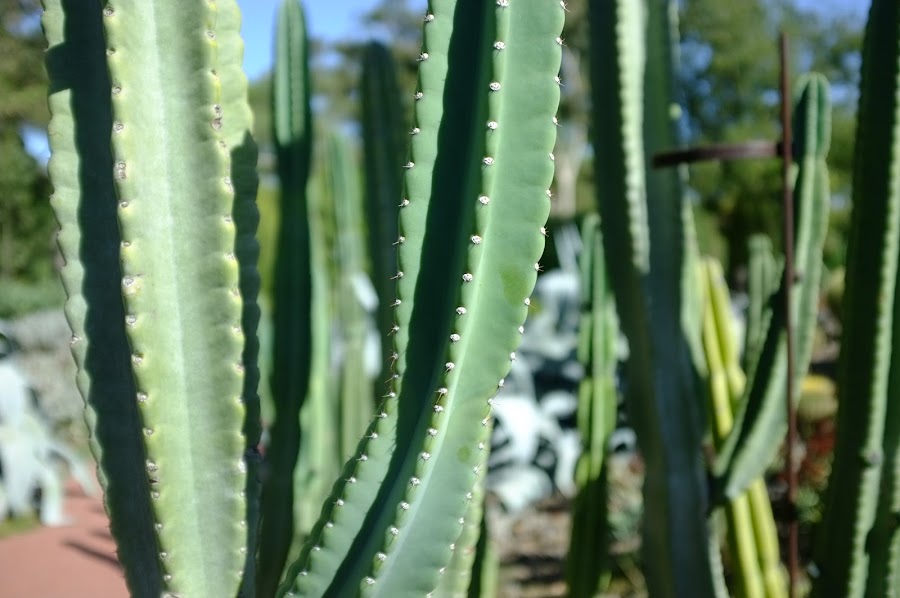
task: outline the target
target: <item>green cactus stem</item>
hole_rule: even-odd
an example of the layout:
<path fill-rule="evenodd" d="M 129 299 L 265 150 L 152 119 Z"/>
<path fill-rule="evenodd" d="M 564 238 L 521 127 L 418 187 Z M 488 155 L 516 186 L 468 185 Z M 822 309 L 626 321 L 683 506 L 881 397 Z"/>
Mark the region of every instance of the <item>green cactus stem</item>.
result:
<path fill-rule="evenodd" d="M 242 357 L 255 355 L 255 309 L 244 306 L 241 289 L 253 298 L 258 287 L 252 265 L 238 262 L 253 256 L 255 151 L 249 139 L 250 115 L 240 60 L 239 15 L 236 2 L 190 2 L 168 7 L 125 0 L 105 4 L 62 5 L 48 0 L 45 24 L 50 44 L 71 55 L 47 57 L 54 80 L 50 101 L 55 120 L 51 142 L 55 157 L 51 172 L 59 193 L 55 201 L 64 227 L 83 223 L 94 213 L 100 245 L 76 247 L 77 233 L 59 240 L 73 270 L 66 277 L 76 343 L 111 340 L 105 381 L 110 397 L 92 405 L 93 429 L 107 488 L 106 503 L 133 595 L 236 595 L 245 575 L 255 522 L 251 455 L 244 453 L 255 444 L 256 422 L 246 422 L 246 413 L 256 414 L 255 368 L 248 372 Z M 89 280 L 101 251 L 111 257 L 119 284 Z M 90 406 L 97 386 L 89 355 L 81 354 L 82 389 Z M 98 328 L 88 317 L 96 307 L 109 307 L 121 303 L 98 317 L 109 321 Z M 69 89 L 78 78 L 78 102 L 54 94 Z M 106 426 L 120 426 L 120 438 L 102 432 Z M 81 112 L 80 102 L 91 97 L 97 104 Z M 137 408 L 107 409 L 106 400 Z M 76 26 L 79 44 L 68 47 Z M 113 486 L 121 482 L 129 491 L 120 493 Z M 124 453 L 113 462 L 106 459 L 114 452 Z M 83 153 L 93 143 L 94 155 Z"/>
<path fill-rule="evenodd" d="M 446 570 L 442 573 L 438 584 L 433 593 L 434 598 L 466 598 L 473 595 L 474 586 L 479 586 L 482 567 L 485 563 L 476 561 L 477 557 L 483 558 L 488 539 L 486 535 L 484 504 L 484 493 L 486 481 L 486 461 L 482 462 L 483 471 L 472 491 L 472 498 L 469 504 L 462 530 L 454 544 L 451 558 Z M 478 547 L 482 547 L 482 553 L 477 552 Z"/>
<path fill-rule="evenodd" d="M 746 320 L 746 328 L 743 355 L 743 366 L 746 370 L 749 361 L 755 361 L 763 342 L 768 320 L 767 310 L 772 296 L 778 290 L 783 265 L 776 259 L 770 238 L 766 234 L 752 235 L 748 242 L 749 253 L 748 274 L 748 296 L 749 302 Z"/>
<path fill-rule="evenodd" d="M 714 596 L 713 577 L 707 550 L 684 550 L 684 546 L 700 547 L 708 545 L 705 472 L 700 458 L 703 421 L 695 391 L 696 374 L 691 366 L 700 329 L 683 312 L 697 291 L 683 281 L 684 275 L 695 276 L 685 264 L 691 257 L 693 241 L 686 236 L 692 225 L 685 217 L 684 198 L 677 190 L 676 179 L 647 178 L 644 154 L 675 145 L 671 115 L 670 60 L 660 59 L 670 51 L 669 2 L 659 0 L 646 4 L 637 0 L 595 1 L 588 4 L 591 24 L 595 167 L 605 253 L 617 256 L 607 264 L 622 328 L 630 345 L 627 365 L 629 410 L 646 464 L 644 536 L 643 548 L 648 588 L 652 596 Z M 653 93 L 644 94 L 645 78 Z"/>
<path fill-rule="evenodd" d="M 398 244 L 399 277 L 393 328 L 396 380 L 353 458 L 347 463 L 299 559 L 292 566 L 279 595 L 324 596 L 422 596 L 434 590 L 461 534 L 489 444 L 492 403 L 518 347 L 544 243 L 542 228 L 550 211 L 548 191 L 553 172 L 554 121 L 559 99 L 560 34 L 565 14 L 559 2 L 544 0 L 486 3 L 480 0 L 431 0 L 426 14 L 410 153 L 406 164 Z"/>
<path fill-rule="evenodd" d="M 353 149 L 342 135 L 333 132 L 327 139 L 328 169 L 336 235 L 333 258 L 338 272 L 334 285 L 338 327 L 340 332 L 342 350 L 339 387 L 337 391 L 336 412 L 338 435 L 337 446 L 340 463 L 352 455 L 373 414 L 373 381 L 366 371 L 365 357 L 366 343 L 370 325 L 367 312 L 361 301 L 362 286 L 368 283 L 363 244 L 363 208 L 359 182 L 359 174 Z M 339 471 L 336 467 L 329 477 L 329 482 Z M 329 425 L 326 421 L 318 425 Z"/>
<path fill-rule="evenodd" d="M 282 577 L 297 523 L 294 517 L 295 490 L 294 475 L 301 439 L 299 413 L 309 391 L 312 344 L 310 234 L 306 190 L 311 158 L 311 115 L 309 103 L 310 87 L 308 65 L 308 50 L 303 9 L 298 0 L 282 0 L 278 13 L 275 47 L 275 68 L 273 76 L 273 129 L 279 178 L 281 183 L 280 224 L 275 271 L 275 291 L 273 311 L 273 349 L 271 389 L 275 410 L 267 456 L 269 473 L 262 494 L 263 519 L 261 524 L 258 591 L 261 596 L 272 596 Z"/>
<path fill-rule="evenodd" d="M 107 71 L 100 0 L 82 0 L 65 4 L 59 0 L 45 0 L 42 24 L 48 41 L 47 68 L 51 84 L 48 100 L 52 118 L 48 127 L 52 154 L 48 167 L 54 191 L 51 201 L 61 228 L 57 241 L 66 263 L 60 274 L 67 294 L 66 317 L 72 329 L 72 352 L 78 368 L 76 383 L 85 401 L 85 417 L 90 430 L 90 446 L 97 463 L 112 535 L 118 544 L 118 557 L 123 566 L 129 591 L 136 596 L 156 597 L 164 591 L 163 576 L 153 531 L 154 522 L 145 470 L 137 392 L 130 368 L 130 351 L 124 329 L 125 313 L 121 295 L 120 237 L 116 214 L 117 201 L 112 177 L 113 161 L 109 140 L 112 130 L 111 85 Z"/>
<path fill-rule="evenodd" d="M 765 596 L 769 598 L 782 598 L 787 596 L 784 572 L 781 566 L 777 532 L 764 478 L 760 477 L 753 481 L 747 491 L 730 500 L 724 505 L 735 572 L 742 596 Z M 745 377 L 738 364 L 737 344 L 730 312 L 730 302 L 722 266 L 715 260 L 709 257 L 702 267 L 705 271 L 707 303 L 704 313 L 704 339 L 708 358 L 710 409 L 714 442 L 718 446 L 725 439 L 733 424 L 733 409 L 743 392 Z"/>
<path fill-rule="evenodd" d="M 826 515 L 816 539 L 814 596 L 888 596 L 896 594 L 896 524 L 898 411 L 896 383 L 896 330 L 898 325 L 896 288 L 898 247 L 900 243 L 900 174 L 898 145 L 900 140 L 900 5 L 892 0 L 872 0 L 863 46 L 857 136 L 854 160 L 853 207 L 848 245 L 841 348 L 838 379 L 841 396 L 838 406 L 836 445 L 826 504 Z"/>
<path fill-rule="evenodd" d="M 581 257 L 582 311 L 579 333 L 579 360 L 587 372 L 579 387 L 578 426 L 584 450 L 578 462 L 575 475 L 578 491 L 573 504 L 572 533 L 568 554 L 566 575 L 571 597 L 590 597 L 605 590 L 611 577 L 608 540 L 609 533 L 607 471 L 606 464 L 608 439 L 615 427 L 617 400 L 615 377 L 617 361 L 618 325 L 612 293 L 607 280 L 599 216 L 592 214 L 586 217 L 582 225 L 583 252 Z"/>

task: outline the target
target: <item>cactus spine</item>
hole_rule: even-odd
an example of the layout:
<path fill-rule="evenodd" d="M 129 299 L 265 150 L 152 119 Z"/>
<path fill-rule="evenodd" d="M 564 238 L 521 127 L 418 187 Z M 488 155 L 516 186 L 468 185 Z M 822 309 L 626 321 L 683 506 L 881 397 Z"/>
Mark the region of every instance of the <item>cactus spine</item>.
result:
<path fill-rule="evenodd" d="M 900 171 L 898 153 L 900 126 L 900 7 L 894 0 L 873 0 L 865 32 L 854 165 L 853 208 L 848 246 L 842 346 L 839 367 L 839 385 L 844 395 L 839 403 L 833 470 L 829 483 L 826 514 L 817 539 L 815 562 L 818 575 L 813 588 L 815 596 L 888 596 L 897 594 L 896 522 L 898 413 L 896 380 L 897 304 L 896 286 L 900 203 Z"/>
<path fill-rule="evenodd" d="M 578 427 L 584 449 L 576 468 L 576 479 L 579 489 L 573 504 L 572 531 L 566 574 L 571 597 L 592 596 L 605 590 L 611 575 L 611 566 L 608 556 L 608 493 L 606 460 L 608 439 L 615 426 L 617 399 L 615 376 L 617 360 L 618 325 L 612 293 L 607 280 L 599 217 L 591 213 L 582 224 L 583 247 L 581 260 L 582 314 L 580 322 L 578 356 L 586 372 L 579 388 Z"/>
<path fill-rule="evenodd" d="M 255 297 L 255 274 L 239 268 L 237 260 L 253 254 L 255 151 L 249 139 L 250 116 L 240 62 L 239 18 L 235 2 L 191 2 L 168 8 L 125 0 L 104 6 L 84 1 L 77 7 L 47 0 L 45 26 L 52 48 L 71 53 L 70 63 L 51 56 L 54 172 L 60 221 L 75 228 L 74 216 L 96 213 L 100 245 L 76 247 L 77 235 L 61 236 L 60 242 L 72 270 L 66 275 L 73 331 L 89 347 L 111 335 L 110 361 L 118 370 L 105 382 L 111 397 L 94 403 L 94 367 L 87 354 L 74 349 L 82 369 L 82 390 L 93 409 L 91 416 L 107 489 L 107 506 L 133 594 L 236 595 L 244 575 L 255 522 L 248 520 L 248 489 L 253 492 L 245 453 L 255 434 L 255 422 L 245 423 L 245 412 L 255 413 L 254 368 L 245 368 L 242 358 L 253 354 L 254 311 L 243 306 L 241 291 Z M 93 281 L 103 253 L 111 250 L 119 283 Z M 100 305 L 110 306 L 119 301 L 121 318 L 110 318 L 96 329 L 87 316 Z M 81 78 L 74 114 L 58 93 Z M 136 412 L 106 405 L 111 399 L 137 406 Z M 98 205 L 115 192 L 115 213 Z M 107 426 L 123 426 L 120 438 L 102 431 Z M 162 81 L 178 81 L 179 93 L 173 95 Z M 128 485 L 128 495 L 117 493 L 115 484 Z M 96 107 L 79 104 L 89 96 L 97 101 Z M 126 456 L 108 460 L 118 450 Z"/>
<path fill-rule="evenodd" d="M 554 116 L 559 100 L 558 75 L 563 8 L 552 0 L 485 3 L 479 0 L 435 0 L 430 3 L 425 21 L 414 130 L 405 176 L 398 242 L 400 270 L 394 328 L 397 380 L 354 457 L 348 462 L 297 562 L 292 565 L 280 595 L 345 596 L 359 592 L 387 596 L 422 595 L 435 589 L 461 531 L 489 443 L 490 406 L 518 344 L 544 241 L 540 232 L 549 212 L 548 188 L 553 172 Z"/>

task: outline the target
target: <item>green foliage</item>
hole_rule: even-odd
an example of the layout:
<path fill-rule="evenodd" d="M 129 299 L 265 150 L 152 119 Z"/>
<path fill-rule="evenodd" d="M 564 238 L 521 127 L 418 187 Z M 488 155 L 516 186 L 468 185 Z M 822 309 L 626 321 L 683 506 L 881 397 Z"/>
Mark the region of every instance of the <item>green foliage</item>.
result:
<path fill-rule="evenodd" d="M 0 153 L 3 157 L 3 167 L 0 171 L 0 281 L 20 280 L 37 283 L 54 276 L 54 247 L 53 234 L 57 227 L 48 199 L 50 185 L 35 160 L 25 152 L 23 143 L 14 127 L 6 127 L 0 120 Z"/>
<path fill-rule="evenodd" d="M 775 42 L 778 29 L 785 29 L 791 37 L 792 73 L 813 70 L 823 73 L 840 93 L 834 103 L 833 148 L 829 156 L 830 185 L 838 198 L 848 196 L 853 142 L 853 88 L 856 82 L 855 58 L 860 44 L 860 23 L 837 10 L 827 12 L 801 9 L 795 3 L 772 0 L 750 0 L 734 6 L 714 0 L 687 0 L 681 16 L 683 66 L 681 82 L 690 139 L 694 142 L 734 142 L 778 137 L 777 122 L 778 48 Z M 727 253 L 701 239 L 701 249 L 728 262 L 728 271 L 739 287 L 743 287 L 743 271 L 748 261 L 748 239 L 755 234 L 767 234 L 780 248 L 780 174 L 777 160 L 702 164 L 691 166 L 691 185 L 697 190 L 703 209 L 712 215 L 727 246 Z M 832 231 L 827 264 L 834 266 L 844 243 L 840 227 Z"/>
<path fill-rule="evenodd" d="M 0 118 L 0 154 L 3 158 L 0 173 L 0 303 L 0 312 L 7 316 L 25 313 L 33 305 L 37 307 L 60 303 L 58 293 L 45 293 L 42 289 L 55 282 L 54 261 L 56 255 L 53 236 L 57 226 L 48 200 L 49 183 L 39 164 L 26 153 L 21 136 L 24 127 L 41 127 L 46 125 L 48 114 L 45 101 L 47 82 L 43 64 L 45 44 L 35 17 L 40 7 L 38 1 L 24 0 L 20 2 L 0 1 Z M 27 287 L 35 299 L 24 298 L 22 291 Z"/>

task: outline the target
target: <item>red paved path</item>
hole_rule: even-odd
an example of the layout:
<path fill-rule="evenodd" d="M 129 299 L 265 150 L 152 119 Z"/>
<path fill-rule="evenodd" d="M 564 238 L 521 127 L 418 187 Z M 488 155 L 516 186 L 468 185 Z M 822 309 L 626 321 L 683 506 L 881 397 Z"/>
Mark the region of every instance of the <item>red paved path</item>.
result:
<path fill-rule="evenodd" d="M 66 515 L 73 522 L 69 526 L 53 528 L 40 528 L 0 540 L 0 598 L 126 598 L 128 594 L 121 569 L 116 557 L 115 546 L 108 530 L 108 522 L 102 505 L 99 490 L 96 497 L 87 497 L 74 483 L 67 486 Z"/>

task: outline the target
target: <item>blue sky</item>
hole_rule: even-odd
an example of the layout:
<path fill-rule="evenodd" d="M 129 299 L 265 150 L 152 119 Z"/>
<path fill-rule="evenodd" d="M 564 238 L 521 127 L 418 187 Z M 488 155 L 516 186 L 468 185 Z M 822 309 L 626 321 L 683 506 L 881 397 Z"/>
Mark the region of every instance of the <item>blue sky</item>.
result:
<path fill-rule="evenodd" d="M 249 78 L 253 81 L 270 70 L 272 56 L 273 30 L 276 8 L 280 0 L 238 0 L 243 16 L 242 34 L 245 41 L 245 69 Z M 359 16 L 376 4 L 376 0 L 304 0 L 309 30 L 312 36 L 331 40 L 350 37 L 365 38 L 368 34 L 359 22 Z M 797 0 L 802 8 L 815 8 L 824 12 L 837 10 L 843 13 L 851 12 L 861 17 L 868 10 L 869 0 Z M 424 13 L 425 0 L 407 0 L 409 5 L 414 7 L 421 6 Z"/>
<path fill-rule="evenodd" d="M 249 78 L 253 80 L 266 73 L 271 65 L 275 13 L 279 0 L 238 0 L 243 16 L 242 34 L 245 41 L 245 70 Z M 303 4 L 306 9 L 309 32 L 312 36 L 331 40 L 350 37 L 365 39 L 368 34 L 359 22 L 359 16 L 378 3 L 374 0 L 304 0 Z M 411 6 L 422 6 L 424 15 L 425 0 L 412 0 L 407 3 Z"/>

